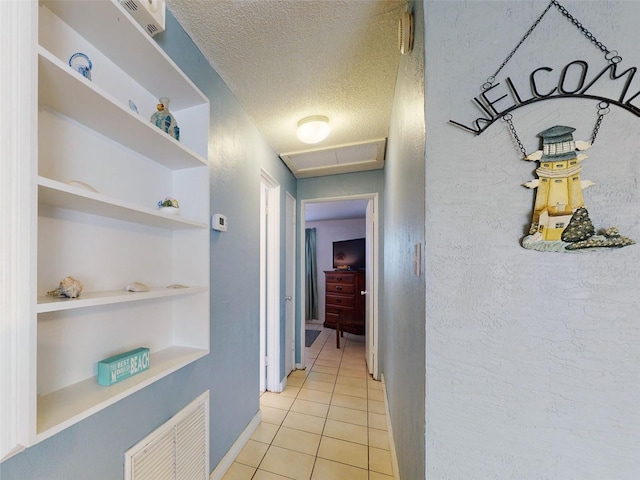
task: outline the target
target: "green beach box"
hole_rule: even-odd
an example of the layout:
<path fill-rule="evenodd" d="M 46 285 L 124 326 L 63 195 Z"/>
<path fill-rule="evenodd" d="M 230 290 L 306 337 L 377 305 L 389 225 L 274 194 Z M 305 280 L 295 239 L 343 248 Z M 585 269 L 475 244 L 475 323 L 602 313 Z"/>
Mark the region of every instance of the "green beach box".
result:
<path fill-rule="evenodd" d="M 127 352 L 104 359 L 98 363 L 98 382 L 100 385 L 107 386 L 114 384 L 141 372 L 148 369 L 150 365 L 150 348 L 142 347 Z"/>

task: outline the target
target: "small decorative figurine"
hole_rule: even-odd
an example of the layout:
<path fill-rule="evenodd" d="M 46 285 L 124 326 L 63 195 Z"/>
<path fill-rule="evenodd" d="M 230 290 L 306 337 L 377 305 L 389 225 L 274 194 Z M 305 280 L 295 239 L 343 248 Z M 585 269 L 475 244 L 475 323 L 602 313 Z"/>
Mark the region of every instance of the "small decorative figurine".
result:
<path fill-rule="evenodd" d="M 180 131 L 174 116 L 170 113 L 169 108 L 170 99 L 166 97 L 161 97 L 157 106 L 157 111 L 151 117 L 150 121 L 156 125 L 159 128 L 174 138 L 179 141 Z"/>
<path fill-rule="evenodd" d="M 74 70 L 78 71 L 81 75 L 91 81 L 92 62 L 86 54 L 79 52 L 72 54 L 69 60 L 69 64 Z"/>
<path fill-rule="evenodd" d="M 178 200 L 170 197 L 166 197 L 165 199 L 158 202 L 157 205 L 161 211 L 166 213 L 175 215 L 179 213 L 180 209 Z"/>
<path fill-rule="evenodd" d="M 69 275 L 61 280 L 58 287 L 54 290 L 47 292 L 47 295 L 55 297 L 62 297 L 75 298 L 79 296 L 83 288 L 83 284 Z"/>

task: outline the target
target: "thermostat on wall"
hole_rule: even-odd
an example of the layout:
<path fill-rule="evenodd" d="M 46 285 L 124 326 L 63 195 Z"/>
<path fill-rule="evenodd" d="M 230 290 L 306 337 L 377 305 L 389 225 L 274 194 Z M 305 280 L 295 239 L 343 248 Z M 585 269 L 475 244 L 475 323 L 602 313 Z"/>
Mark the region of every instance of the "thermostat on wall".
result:
<path fill-rule="evenodd" d="M 228 225 L 226 216 L 225 216 L 221 214 L 216 214 L 212 216 L 212 229 L 215 230 L 224 232 L 227 231 Z"/>

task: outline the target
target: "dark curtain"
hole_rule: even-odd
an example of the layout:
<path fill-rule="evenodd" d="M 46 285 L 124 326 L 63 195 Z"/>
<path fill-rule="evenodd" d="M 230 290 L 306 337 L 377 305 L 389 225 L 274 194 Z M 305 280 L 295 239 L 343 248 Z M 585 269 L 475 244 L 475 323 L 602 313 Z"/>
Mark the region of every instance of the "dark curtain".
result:
<path fill-rule="evenodd" d="M 317 276 L 316 243 L 316 228 L 305 228 L 305 239 L 306 263 L 305 267 L 306 285 L 306 320 L 317 319 L 318 315 L 318 299 Z"/>

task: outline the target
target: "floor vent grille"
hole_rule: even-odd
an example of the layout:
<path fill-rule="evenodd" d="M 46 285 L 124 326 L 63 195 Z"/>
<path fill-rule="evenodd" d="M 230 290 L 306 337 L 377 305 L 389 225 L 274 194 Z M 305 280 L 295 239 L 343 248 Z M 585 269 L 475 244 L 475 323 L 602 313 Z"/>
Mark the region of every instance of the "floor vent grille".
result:
<path fill-rule="evenodd" d="M 208 459 L 209 441 L 209 390 L 199 397 L 164 424 L 131 448 L 125 454 L 125 480 L 207 480 L 209 475 L 209 463 Z"/>

